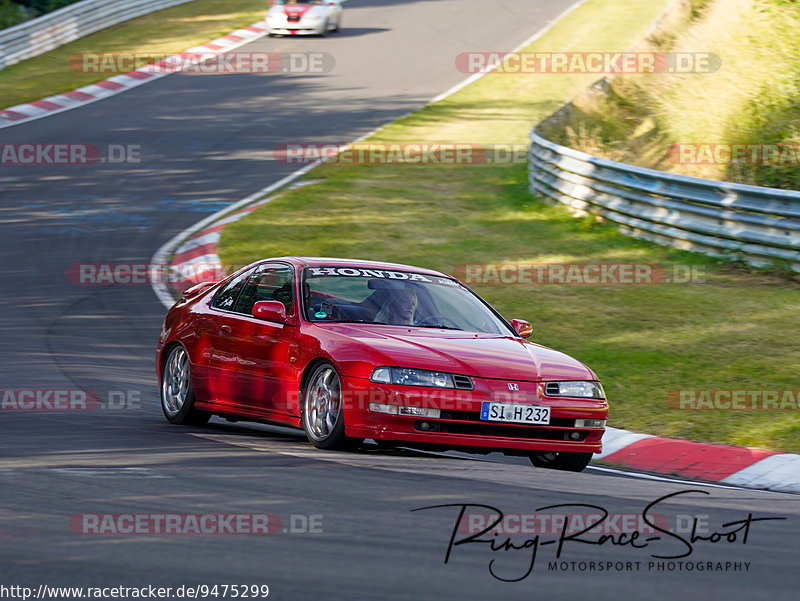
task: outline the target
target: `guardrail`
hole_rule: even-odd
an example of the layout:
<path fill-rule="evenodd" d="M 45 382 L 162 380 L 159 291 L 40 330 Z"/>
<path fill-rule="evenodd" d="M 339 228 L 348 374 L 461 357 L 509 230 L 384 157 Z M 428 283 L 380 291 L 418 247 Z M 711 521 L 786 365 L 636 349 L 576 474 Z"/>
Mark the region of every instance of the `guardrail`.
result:
<path fill-rule="evenodd" d="M 529 154 L 529 179 L 531 191 L 543 197 L 566 205 L 583 214 L 595 214 L 617 224 L 623 233 L 684 249 L 743 259 L 755 265 L 787 262 L 796 271 L 800 271 L 800 192 L 738 184 L 677 175 L 603 159 L 553 143 L 533 130 L 530 135 L 532 141 Z"/>
<path fill-rule="evenodd" d="M 136 17 L 190 1 L 191 0 L 84 0 L 32 20 L 0 31 L 0 69 L 54 49 L 64 44 L 100 30 Z"/>

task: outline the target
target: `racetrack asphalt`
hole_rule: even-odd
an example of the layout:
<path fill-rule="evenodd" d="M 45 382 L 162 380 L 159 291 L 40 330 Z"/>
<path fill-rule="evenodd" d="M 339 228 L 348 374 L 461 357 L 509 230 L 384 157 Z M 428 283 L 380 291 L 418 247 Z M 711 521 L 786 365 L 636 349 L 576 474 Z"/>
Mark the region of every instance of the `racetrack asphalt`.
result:
<path fill-rule="evenodd" d="M 75 285 L 64 276 L 70 265 L 85 263 L 146 263 L 161 244 L 192 223 L 292 172 L 296 167 L 265 159 L 267 150 L 281 143 L 346 143 L 421 105 L 466 77 L 452 66 L 458 52 L 512 49 L 570 5 L 556 0 L 455 1 L 352 0 L 346 4 L 343 32 L 328 38 L 259 39 L 239 51 L 328 52 L 336 59 L 336 69 L 325 75 L 175 75 L 88 106 L 0 131 L 0 144 L 40 142 L 139 145 L 142 163 L 46 166 L 0 166 L 1 237 L 0 389 L 88 389 L 117 407 L 80 412 L 0 412 L 0 585 L 124 586 L 222 584 L 267 584 L 274 599 L 400 599 L 571 598 L 584 594 L 596 599 L 797 599 L 800 509 L 797 496 L 638 479 L 591 469 L 581 474 L 538 471 L 518 460 L 492 456 L 488 460 L 374 449 L 337 455 L 314 450 L 298 432 L 251 424 L 229 424 L 216 419 L 206 428 L 171 427 L 161 416 L 153 366 L 155 344 L 164 310 L 148 285 Z M 488 572 L 491 559 L 496 574 L 510 578 L 524 574 L 531 550 L 490 552 L 487 543 L 456 546 L 446 566 L 444 560 L 458 508 L 411 510 L 429 505 L 478 503 L 520 514 L 562 503 L 596 505 L 616 514 L 640 514 L 650 501 L 685 489 L 694 492 L 663 502 L 656 511 L 685 522 L 695 515 L 709 532 L 733 530 L 723 524 L 753 517 L 787 518 L 753 523 L 746 541 L 696 542 L 688 562 L 749 562 L 748 571 L 679 571 L 651 554 L 680 555 L 687 546 L 666 534 L 642 550 L 627 545 L 566 543 L 560 561 L 639 562 L 639 570 L 548 570 L 556 545 L 541 546 L 533 574 L 518 583 L 501 582 Z M 320 516 L 322 532 L 251 535 L 92 535 L 73 532 L 70 517 L 88 513 L 271 513 L 291 530 L 292 516 Z M 584 514 L 598 509 L 566 508 L 559 511 Z"/>

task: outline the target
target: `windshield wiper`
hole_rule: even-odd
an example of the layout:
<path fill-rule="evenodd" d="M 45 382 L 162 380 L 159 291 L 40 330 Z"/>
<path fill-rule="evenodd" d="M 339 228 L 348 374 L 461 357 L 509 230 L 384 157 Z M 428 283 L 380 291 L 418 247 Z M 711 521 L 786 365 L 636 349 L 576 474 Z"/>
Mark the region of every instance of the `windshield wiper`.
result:
<path fill-rule="evenodd" d="M 387 322 L 383 322 L 368 320 L 347 320 L 327 321 L 323 320 L 315 323 L 362 323 L 372 325 L 392 325 L 404 327 L 410 327 L 429 328 L 453 330 L 460 331 L 465 331 L 461 328 L 444 325 L 428 325 L 406 324 L 392 324 Z"/>
<path fill-rule="evenodd" d="M 324 320 L 320 322 L 323 323 L 366 323 L 370 324 L 375 323 L 379 323 L 377 322 L 373 322 L 370 320 L 346 320 L 324 321 Z"/>
<path fill-rule="evenodd" d="M 444 325 L 427 325 L 407 324 L 414 327 L 427 328 L 446 329 L 448 330 L 465 331 L 461 328 Z"/>

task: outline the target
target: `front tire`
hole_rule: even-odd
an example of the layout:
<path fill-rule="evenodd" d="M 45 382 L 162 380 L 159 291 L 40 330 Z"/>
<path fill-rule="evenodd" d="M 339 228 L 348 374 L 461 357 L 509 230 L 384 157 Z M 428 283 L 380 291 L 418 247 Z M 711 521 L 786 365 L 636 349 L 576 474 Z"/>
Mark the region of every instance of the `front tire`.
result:
<path fill-rule="evenodd" d="M 309 441 L 317 448 L 329 450 L 341 450 L 359 446 L 360 440 L 346 437 L 344 431 L 344 410 L 342 400 L 341 381 L 335 368 L 329 363 L 322 363 L 314 368 L 303 392 L 302 419 L 303 428 Z"/>
<path fill-rule="evenodd" d="M 191 425 L 205 425 L 209 420 L 212 414 L 194 409 L 195 400 L 191 376 L 191 369 L 188 355 L 185 348 L 181 345 L 175 345 L 170 350 L 164 363 L 161 376 L 161 404 L 164 414 L 168 421 L 174 424 Z"/>
<path fill-rule="evenodd" d="M 529 458 L 534 467 L 561 470 L 566 471 L 581 472 L 587 467 L 592 457 L 593 453 L 560 452 L 535 452 L 530 455 Z"/>

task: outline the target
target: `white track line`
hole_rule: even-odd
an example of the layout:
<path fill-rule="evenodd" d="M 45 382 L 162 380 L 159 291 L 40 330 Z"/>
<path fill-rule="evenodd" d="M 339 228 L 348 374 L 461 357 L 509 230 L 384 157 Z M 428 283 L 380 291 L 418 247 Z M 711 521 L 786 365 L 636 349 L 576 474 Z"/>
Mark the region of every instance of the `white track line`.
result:
<path fill-rule="evenodd" d="M 558 15 L 544 27 L 511 50 L 508 54 L 514 53 L 529 45 L 546 34 L 562 19 L 586 3 L 589 0 L 581 0 Z M 447 91 L 433 98 L 428 104 L 437 102 L 459 91 L 482 77 L 488 73 L 495 70 L 498 65 L 495 65 L 487 71 L 473 74 L 462 82 L 454 86 Z"/>
<path fill-rule="evenodd" d="M 797 497 L 796 493 L 765 489 L 763 488 L 755 488 L 726 483 L 725 480 L 715 482 L 688 480 L 634 471 L 619 469 L 592 464 L 586 469 L 590 470 L 622 475 L 634 478 L 675 483 L 727 489 L 731 489 L 750 492 L 756 492 L 774 494 L 790 495 Z"/>

